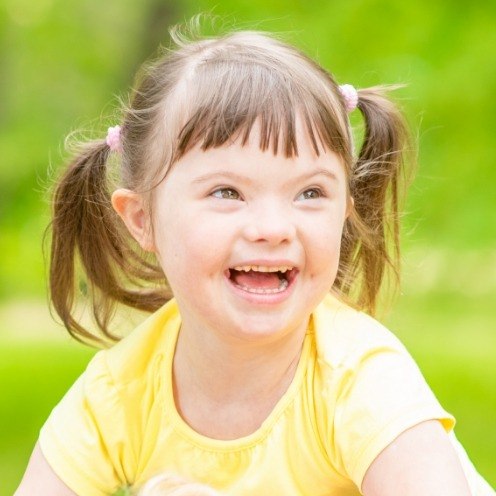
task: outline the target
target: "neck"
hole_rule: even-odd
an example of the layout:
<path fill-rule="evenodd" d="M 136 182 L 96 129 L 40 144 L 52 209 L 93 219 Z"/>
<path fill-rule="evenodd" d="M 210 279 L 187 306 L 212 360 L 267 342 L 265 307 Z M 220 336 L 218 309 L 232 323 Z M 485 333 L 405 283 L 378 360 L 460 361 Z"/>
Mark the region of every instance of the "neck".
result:
<path fill-rule="evenodd" d="M 227 342 L 210 331 L 197 332 L 183 325 L 177 343 L 173 370 L 176 387 L 180 393 L 181 385 L 189 390 L 193 389 L 198 394 L 213 402 L 224 403 L 251 400 L 284 389 L 282 395 L 291 382 L 298 364 L 306 329 L 306 322 L 297 329 L 269 342 Z"/>
<path fill-rule="evenodd" d="M 301 353 L 307 323 L 301 327 L 271 343 L 227 343 L 207 331 L 200 333 L 193 332 L 188 326 L 183 326 L 179 335 L 173 364 L 174 392 L 176 407 L 185 422 L 199 433 L 215 439 L 236 439 L 253 433 L 261 426 L 289 387 L 294 377 Z"/>

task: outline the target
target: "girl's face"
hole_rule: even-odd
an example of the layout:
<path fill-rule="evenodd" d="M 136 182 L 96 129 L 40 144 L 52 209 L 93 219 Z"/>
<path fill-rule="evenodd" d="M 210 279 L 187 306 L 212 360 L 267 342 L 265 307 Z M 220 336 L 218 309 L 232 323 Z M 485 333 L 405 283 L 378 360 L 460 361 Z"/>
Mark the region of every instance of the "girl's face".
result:
<path fill-rule="evenodd" d="M 156 190 L 153 202 L 153 237 L 150 241 L 151 248 L 157 255 L 180 307 L 184 327 L 203 334 L 207 329 L 228 340 L 273 340 L 306 326 L 309 315 L 330 289 L 336 277 L 340 252 L 340 242 L 348 204 L 345 172 L 340 158 L 331 151 L 315 155 L 305 134 L 301 133 L 298 158 L 288 158 L 259 150 L 258 133 L 253 129 L 249 144 L 242 146 L 237 142 L 205 151 L 195 147 L 176 163 Z"/>

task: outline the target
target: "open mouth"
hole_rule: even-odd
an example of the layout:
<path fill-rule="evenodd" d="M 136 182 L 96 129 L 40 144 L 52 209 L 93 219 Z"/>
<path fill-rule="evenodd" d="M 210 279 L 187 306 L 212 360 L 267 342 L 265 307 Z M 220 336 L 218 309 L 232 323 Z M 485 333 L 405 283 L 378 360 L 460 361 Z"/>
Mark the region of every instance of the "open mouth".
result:
<path fill-rule="evenodd" d="M 297 273 L 297 269 L 290 266 L 272 266 L 274 267 L 248 265 L 250 266 L 238 266 L 229 269 L 229 280 L 237 287 L 252 294 L 275 294 L 284 292 L 295 278 Z"/>

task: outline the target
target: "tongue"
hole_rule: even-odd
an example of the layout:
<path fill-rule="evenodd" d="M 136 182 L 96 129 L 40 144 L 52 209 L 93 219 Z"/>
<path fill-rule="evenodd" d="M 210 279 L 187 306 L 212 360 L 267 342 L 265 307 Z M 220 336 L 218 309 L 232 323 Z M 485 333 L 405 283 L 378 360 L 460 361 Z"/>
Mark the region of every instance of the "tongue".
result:
<path fill-rule="evenodd" d="M 250 271 L 248 272 L 232 270 L 231 273 L 231 279 L 238 285 L 250 288 L 275 289 L 279 288 L 280 284 L 280 279 L 276 272 L 264 272 Z"/>

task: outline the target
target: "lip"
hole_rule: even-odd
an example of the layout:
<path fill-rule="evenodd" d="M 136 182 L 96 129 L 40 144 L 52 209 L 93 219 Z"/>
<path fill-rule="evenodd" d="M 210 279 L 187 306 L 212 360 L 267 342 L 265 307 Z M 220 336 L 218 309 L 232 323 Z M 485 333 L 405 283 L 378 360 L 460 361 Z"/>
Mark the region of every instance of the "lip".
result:
<path fill-rule="evenodd" d="M 291 296 L 294 290 L 295 285 L 298 278 L 299 270 L 295 263 L 286 259 L 269 260 L 263 259 L 258 259 L 240 262 L 237 262 L 229 268 L 225 270 L 224 274 L 226 283 L 230 289 L 236 296 L 241 297 L 248 302 L 260 305 L 275 305 L 281 303 Z M 264 294 L 252 293 L 245 291 L 241 288 L 233 283 L 230 278 L 230 268 L 237 266 L 249 266 L 247 265 L 270 267 L 287 266 L 291 266 L 292 270 L 288 278 L 288 285 L 284 291 L 274 294 Z"/>

